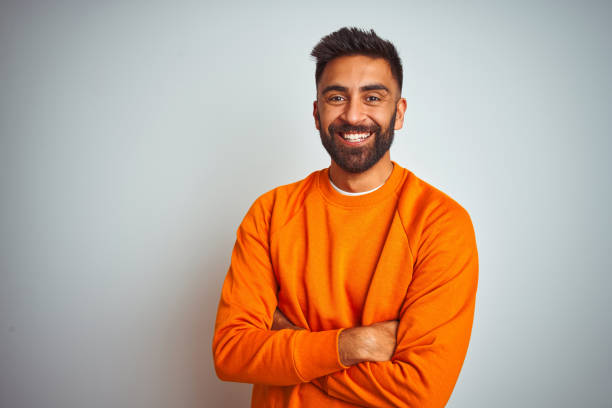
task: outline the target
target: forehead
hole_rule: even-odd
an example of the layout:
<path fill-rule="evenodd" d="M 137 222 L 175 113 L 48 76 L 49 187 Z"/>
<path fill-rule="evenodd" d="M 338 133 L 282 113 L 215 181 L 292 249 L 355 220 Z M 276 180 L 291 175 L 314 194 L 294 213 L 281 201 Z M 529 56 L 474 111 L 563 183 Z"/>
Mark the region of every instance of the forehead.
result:
<path fill-rule="evenodd" d="M 344 56 L 335 58 L 328 62 L 322 73 L 318 88 L 322 90 L 325 86 L 334 85 L 340 85 L 349 88 L 358 88 L 361 86 L 376 83 L 384 84 L 389 89 L 397 92 L 398 85 L 393 77 L 389 63 L 384 58 L 373 58 L 368 56 L 358 55 L 352 56 Z"/>

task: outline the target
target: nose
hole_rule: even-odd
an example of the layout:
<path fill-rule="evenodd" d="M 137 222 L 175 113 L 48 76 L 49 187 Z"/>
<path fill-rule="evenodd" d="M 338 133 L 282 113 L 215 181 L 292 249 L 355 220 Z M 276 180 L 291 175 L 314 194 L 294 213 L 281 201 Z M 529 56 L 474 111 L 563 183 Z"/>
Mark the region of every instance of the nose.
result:
<path fill-rule="evenodd" d="M 342 118 L 346 123 L 353 125 L 357 125 L 361 123 L 366 117 L 363 107 L 358 98 L 351 98 L 345 106 L 345 109 L 343 113 Z"/>

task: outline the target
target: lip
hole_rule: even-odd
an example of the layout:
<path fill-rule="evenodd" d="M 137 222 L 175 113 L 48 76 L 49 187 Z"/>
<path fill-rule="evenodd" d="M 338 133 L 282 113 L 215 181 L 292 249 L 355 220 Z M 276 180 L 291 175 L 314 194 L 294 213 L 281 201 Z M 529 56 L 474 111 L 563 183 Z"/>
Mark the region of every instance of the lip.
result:
<path fill-rule="evenodd" d="M 349 141 L 345 139 L 341 136 L 340 135 L 341 132 L 336 132 L 336 137 L 341 140 L 342 143 L 349 146 L 358 146 L 366 144 L 372 137 L 374 133 L 373 132 L 366 138 L 360 141 Z"/>

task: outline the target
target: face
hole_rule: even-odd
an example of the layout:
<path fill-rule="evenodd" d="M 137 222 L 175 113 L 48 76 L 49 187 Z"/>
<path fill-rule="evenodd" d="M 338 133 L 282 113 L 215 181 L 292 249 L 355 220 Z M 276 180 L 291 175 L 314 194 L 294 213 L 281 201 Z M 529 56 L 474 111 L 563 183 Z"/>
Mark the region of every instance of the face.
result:
<path fill-rule="evenodd" d="M 344 170 L 353 173 L 361 173 L 375 165 L 385 154 L 392 144 L 394 132 L 402 127 L 406 101 L 400 97 L 400 90 L 385 59 L 358 55 L 335 58 L 326 65 L 317 87 L 317 99 L 314 103 L 315 126 L 319 130 L 322 143 L 334 162 Z"/>

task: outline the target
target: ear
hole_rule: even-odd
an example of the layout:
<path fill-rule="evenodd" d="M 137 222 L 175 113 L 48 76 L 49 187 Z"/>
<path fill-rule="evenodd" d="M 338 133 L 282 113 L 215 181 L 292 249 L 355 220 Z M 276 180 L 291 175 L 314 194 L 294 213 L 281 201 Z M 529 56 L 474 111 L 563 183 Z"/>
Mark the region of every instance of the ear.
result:
<path fill-rule="evenodd" d="M 316 99 L 313 103 L 313 115 L 315 122 L 315 126 L 317 130 L 320 130 L 320 123 L 319 119 L 317 102 Z"/>
<path fill-rule="evenodd" d="M 407 103 L 405 99 L 406 98 L 400 98 L 398 102 L 397 103 L 396 110 L 397 108 L 394 126 L 394 130 L 398 130 L 402 128 L 404 121 L 404 115 L 407 107 Z"/>

